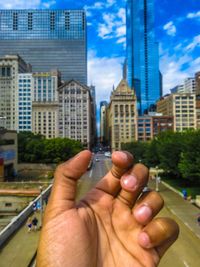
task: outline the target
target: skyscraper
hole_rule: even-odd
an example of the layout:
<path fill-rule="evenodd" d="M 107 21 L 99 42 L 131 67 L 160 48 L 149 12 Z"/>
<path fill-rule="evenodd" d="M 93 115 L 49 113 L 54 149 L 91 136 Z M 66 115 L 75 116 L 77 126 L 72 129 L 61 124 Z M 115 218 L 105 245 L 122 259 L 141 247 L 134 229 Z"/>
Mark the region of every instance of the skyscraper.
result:
<path fill-rule="evenodd" d="M 0 56 L 3 56 L 7 54 L 18 54 L 28 63 L 32 65 L 33 72 L 44 72 L 49 71 L 52 69 L 59 69 L 62 75 L 63 80 L 75 79 L 87 85 L 87 76 L 86 25 L 85 11 L 81 10 L 0 10 Z"/>
<path fill-rule="evenodd" d="M 160 98 L 160 88 L 159 67 L 159 63 L 158 44 L 155 40 L 154 25 L 154 0 L 127 0 L 126 18 L 127 24 L 126 23 L 127 33 L 127 51 L 128 73 L 128 82 L 130 87 L 135 89 L 138 103 L 138 109 L 140 114 L 143 114 L 151 105 L 155 104 L 156 100 Z"/>

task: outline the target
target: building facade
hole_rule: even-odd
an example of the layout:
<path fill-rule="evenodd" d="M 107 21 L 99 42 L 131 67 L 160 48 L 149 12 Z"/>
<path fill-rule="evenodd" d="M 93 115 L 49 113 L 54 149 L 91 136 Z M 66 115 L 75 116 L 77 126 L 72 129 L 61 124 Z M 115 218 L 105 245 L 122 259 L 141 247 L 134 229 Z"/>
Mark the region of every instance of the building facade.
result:
<path fill-rule="evenodd" d="M 129 87 L 126 80 L 122 79 L 116 89 L 112 92 L 110 98 L 110 102 L 107 111 L 107 117 L 108 139 L 111 143 L 111 147 L 112 151 L 119 150 L 122 148 L 122 143 L 128 143 L 133 141 L 137 139 L 137 123 L 136 118 L 137 116 L 136 97 L 133 90 Z"/>
<path fill-rule="evenodd" d="M 22 58 L 17 55 L 4 55 L 6 56 L 0 58 L 0 125 L 9 130 L 18 130 L 18 104 L 19 100 L 18 89 L 18 73 L 24 73 L 28 71 L 30 71 L 30 66 L 26 64 Z"/>
<path fill-rule="evenodd" d="M 128 77 L 128 82 L 130 87 L 135 88 L 138 104 L 138 110 L 141 115 L 148 110 L 150 106 L 155 104 L 155 103 L 161 96 L 160 82 L 161 82 L 159 70 L 159 63 L 158 44 L 155 40 L 154 25 L 154 0 L 127 0 L 126 17 L 127 46 L 127 55 Z"/>
<path fill-rule="evenodd" d="M 199 72 L 195 73 L 195 77 L 196 89 L 196 95 L 198 95 L 199 97 L 200 93 L 200 70 Z"/>
<path fill-rule="evenodd" d="M 137 127 L 138 131 L 138 141 L 147 141 L 151 140 L 160 133 L 164 131 L 169 131 L 167 130 L 173 131 L 173 116 L 164 116 L 161 114 L 157 113 L 153 114 L 149 113 L 148 115 L 143 116 L 139 116 L 137 119 L 137 123 L 138 123 Z"/>
<path fill-rule="evenodd" d="M 166 116 L 173 116 L 174 118 L 174 131 L 181 132 L 188 129 L 195 129 L 197 128 L 196 115 L 196 98 L 195 94 L 189 94 L 183 93 L 179 94 L 175 93 L 177 94 L 172 94 L 162 98 L 162 99 L 157 102 L 157 112 L 161 113 Z"/>
<path fill-rule="evenodd" d="M 57 70 L 53 70 L 50 72 L 43 72 L 33 73 L 33 91 L 32 114 L 32 131 L 35 133 L 39 133 L 43 135 L 47 138 L 55 138 L 59 136 L 59 107 L 58 88 L 60 84 L 60 74 Z"/>
<path fill-rule="evenodd" d="M 33 80 L 32 73 L 24 73 L 18 75 L 18 132 L 23 131 L 32 131 L 32 110 L 33 90 Z"/>
<path fill-rule="evenodd" d="M 59 92 L 59 136 L 64 138 L 68 138 L 80 141 L 85 147 L 89 148 L 93 145 L 94 139 L 94 134 L 92 131 L 92 125 L 94 114 L 93 115 L 92 98 L 90 92 L 90 88 L 87 86 L 82 84 L 74 80 L 66 82 L 60 86 L 58 90 Z"/>
<path fill-rule="evenodd" d="M 8 179 L 14 177 L 17 173 L 18 151 L 17 134 L 17 133 L 18 132 L 4 129 L 0 129 L 0 181 L 5 181 L 5 179 Z"/>
<path fill-rule="evenodd" d="M 87 47 L 86 40 L 86 18 L 84 10 L 0 10 L 0 56 L 3 56 L 7 54 L 19 54 L 26 62 L 31 64 L 34 72 L 43 72 L 48 71 L 51 69 L 58 69 L 61 71 L 63 80 L 76 79 L 85 84 L 87 84 L 87 56 L 86 51 Z"/>
<path fill-rule="evenodd" d="M 106 113 L 108 104 L 107 101 L 101 101 L 100 104 L 100 142 L 105 143 L 106 141 L 106 131 L 107 123 L 106 125 L 107 119 L 106 120 L 107 116 L 107 114 Z"/>
<path fill-rule="evenodd" d="M 188 77 L 190 78 L 186 78 L 184 81 L 184 93 L 196 93 L 196 82 L 194 77 Z"/>

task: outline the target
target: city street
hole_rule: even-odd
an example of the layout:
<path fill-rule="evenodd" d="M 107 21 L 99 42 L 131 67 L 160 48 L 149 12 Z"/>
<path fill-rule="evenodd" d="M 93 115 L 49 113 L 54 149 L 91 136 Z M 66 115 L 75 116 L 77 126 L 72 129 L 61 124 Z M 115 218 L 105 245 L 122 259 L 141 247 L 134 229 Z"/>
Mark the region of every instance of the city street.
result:
<path fill-rule="evenodd" d="M 178 241 L 170 248 L 161 261 L 159 267 L 199 267 L 200 263 L 199 257 L 200 253 L 200 238 L 196 237 L 199 235 L 200 228 L 195 221 L 196 219 L 194 215 L 191 219 L 191 211 L 193 211 L 193 206 L 185 201 L 175 193 L 161 185 L 160 188 L 160 194 L 164 196 L 165 202 L 165 207 L 159 215 L 165 217 L 170 217 L 176 220 L 180 227 L 180 235 Z M 94 163 L 92 167 L 82 178 L 79 185 L 79 193 L 78 198 L 84 195 L 84 193 L 102 177 L 109 169 L 111 165 L 111 159 L 107 158 L 102 154 L 96 154 L 94 158 Z M 195 232 L 197 228 L 196 236 L 188 226 L 190 221 L 194 221 L 196 225 Z M 155 186 L 152 182 L 149 186 L 153 187 Z M 97 158 L 100 161 L 96 161 Z M 176 213 L 176 209 L 178 210 Z M 195 212 L 195 206 L 194 209 Z"/>
<path fill-rule="evenodd" d="M 161 194 L 165 200 L 165 207 L 158 216 L 165 216 L 170 217 L 176 220 L 180 227 L 180 235 L 178 241 L 170 248 L 161 261 L 159 267 L 199 267 L 200 263 L 199 259 L 200 251 L 200 228 L 197 224 L 195 216 L 200 211 L 190 203 L 183 200 L 180 196 L 163 185 L 159 184 L 159 188 Z M 8 266 L 13 267 L 17 266 L 26 267 L 34 255 L 36 251 L 39 236 L 39 232 L 28 234 L 26 225 L 24 225 L 10 240 L 0 252 L 0 256 L 1 266 Z M 92 168 L 85 173 L 79 182 L 77 200 L 81 198 L 111 167 L 111 159 L 104 156 L 104 154 L 95 154 L 94 156 Z M 151 181 L 150 187 L 155 188 L 155 181 Z"/>

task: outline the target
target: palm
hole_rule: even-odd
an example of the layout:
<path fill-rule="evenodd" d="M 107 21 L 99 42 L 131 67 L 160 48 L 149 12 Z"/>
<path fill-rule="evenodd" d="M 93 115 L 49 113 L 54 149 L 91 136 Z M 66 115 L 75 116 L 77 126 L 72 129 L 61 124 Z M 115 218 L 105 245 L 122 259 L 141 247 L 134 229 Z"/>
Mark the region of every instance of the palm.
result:
<path fill-rule="evenodd" d="M 87 194 L 86 197 L 77 204 L 71 202 L 71 197 L 68 199 L 58 199 L 55 201 L 56 190 L 60 192 L 55 186 L 47 208 L 38 252 L 37 266 L 40 267 L 116 267 L 139 267 L 146 266 L 144 267 L 156 266 L 159 261 L 159 256 L 154 248 L 146 249 L 141 247 L 138 243 L 138 235 L 145 226 L 138 222 L 133 215 L 132 207 L 129 200 L 120 196 L 119 185 L 117 179 L 113 180 L 116 190 L 113 197 L 113 184 L 108 184 L 107 178 L 112 174 L 108 174 L 106 178 Z"/>

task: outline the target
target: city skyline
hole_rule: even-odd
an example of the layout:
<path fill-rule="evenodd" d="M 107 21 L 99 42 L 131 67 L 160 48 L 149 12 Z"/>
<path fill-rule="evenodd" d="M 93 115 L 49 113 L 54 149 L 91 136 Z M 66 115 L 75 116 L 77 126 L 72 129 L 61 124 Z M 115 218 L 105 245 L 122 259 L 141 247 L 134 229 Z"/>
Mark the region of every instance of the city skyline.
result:
<path fill-rule="evenodd" d="M 108 100 L 112 89 L 113 84 L 117 85 L 122 75 L 122 65 L 125 55 L 125 0 L 90 1 L 92 0 L 77 2 L 71 0 L 65 1 L 44 1 L 34 0 L 30 2 L 26 1 L 9 1 L 0 1 L 0 9 L 43 8 L 57 9 L 66 8 L 72 8 L 77 9 L 85 7 L 87 11 L 88 37 L 88 84 L 93 84 L 96 86 L 97 104 L 102 100 Z M 159 43 L 160 53 L 160 68 L 163 75 L 164 93 L 169 92 L 169 89 L 182 82 L 184 78 L 195 75 L 194 74 L 199 68 L 200 57 L 198 57 L 200 46 L 199 23 L 200 25 L 200 9 L 196 0 L 192 0 L 187 2 L 177 1 L 161 1 L 155 0 L 155 13 L 156 23 L 155 27 L 156 33 L 156 39 Z"/>

